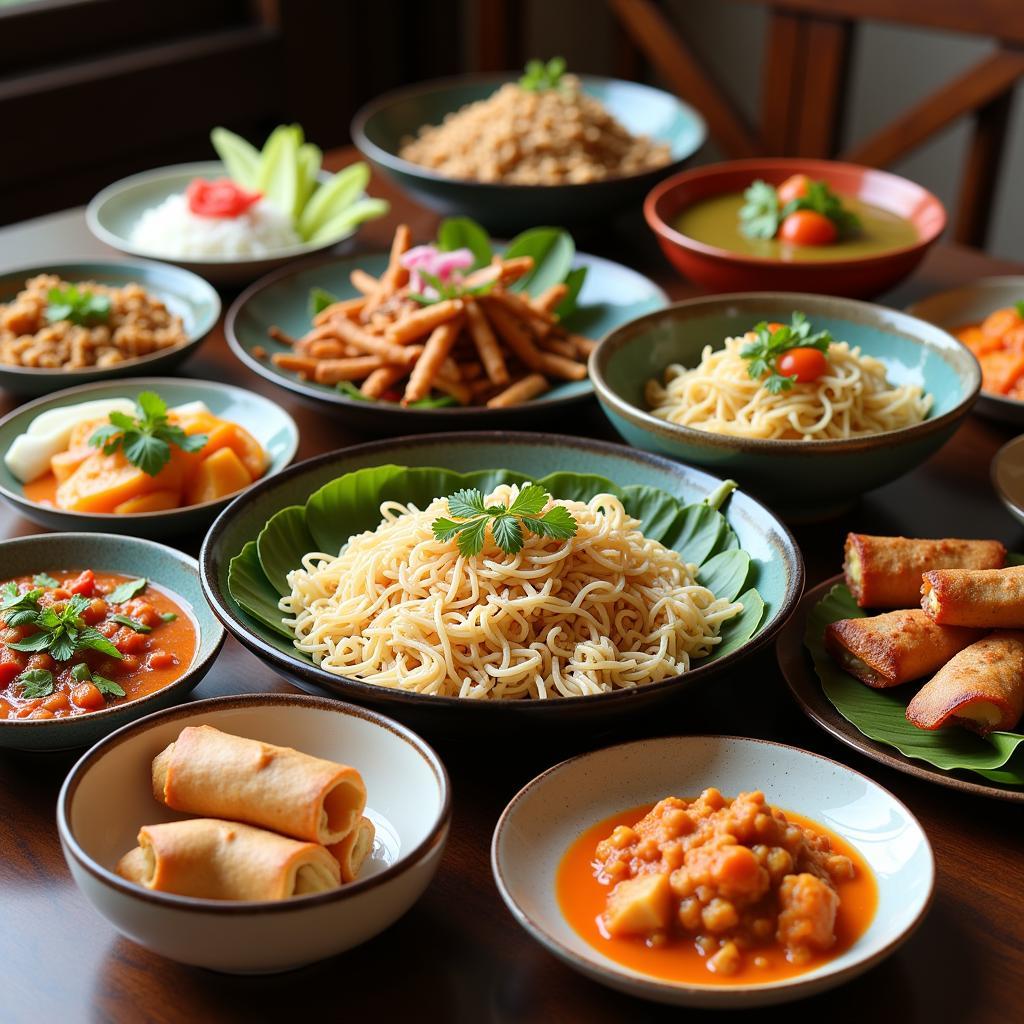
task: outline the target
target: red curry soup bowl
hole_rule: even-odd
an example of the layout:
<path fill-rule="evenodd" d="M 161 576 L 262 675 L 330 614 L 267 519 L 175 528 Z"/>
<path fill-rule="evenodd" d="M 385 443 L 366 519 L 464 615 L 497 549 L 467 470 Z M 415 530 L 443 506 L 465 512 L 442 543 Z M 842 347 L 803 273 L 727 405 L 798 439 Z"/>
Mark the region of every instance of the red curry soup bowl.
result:
<path fill-rule="evenodd" d="M 945 228 L 947 217 L 942 203 L 930 192 L 910 180 L 884 171 L 842 162 L 796 158 L 763 158 L 725 162 L 684 171 L 660 183 L 646 197 L 643 214 L 667 258 L 681 275 L 711 291 L 801 291 L 852 297 L 871 297 L 886 291 L 910 274 Z M 777 186 L 795 173 L 826 182 L 840 197 L 851 197 L 910 222 L 917 240 L 865 255 L 847 255 L 837 250 L 835 257 L 787 260 L 754 255 L 699 241 L 678 229 L 677 218 L 703 201 L 746 190 L 756 179 Z"/>

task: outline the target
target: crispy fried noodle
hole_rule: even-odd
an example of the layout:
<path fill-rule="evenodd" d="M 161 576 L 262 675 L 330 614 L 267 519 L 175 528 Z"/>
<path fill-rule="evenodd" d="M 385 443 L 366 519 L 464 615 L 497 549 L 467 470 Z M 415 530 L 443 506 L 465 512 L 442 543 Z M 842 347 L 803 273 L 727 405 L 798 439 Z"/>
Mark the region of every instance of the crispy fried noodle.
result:
<path fill-rule="evenodd" d="M 405 691 L 480 699 L 506 699 L 588 695 L 649 684 L 684 672 L 719 643 L 722 623 L 740 613 L 742 605 L 719 598 L 696 581 L 698 567 L 643 533 L 615 496 L 599 493 L 588 502 L 560 501 L 578 521 L 578 533 L 568 541 L 529 535 L 517 555 L 504 554 L 489 535 L 481 554 L 466 558 L 454 543 L 435 540 L 430 525 L 436 517 L 450 515 L 446 498 L 436 498 L 423 510 L 393 502 L 381 504 L 382 522 L 376 529 L 353 537 L 339 555 L 313 551 L 287 577 L 292 592 L 279 603 L 297 646 L 326 671 Z M 503 484 L 486 497 L 487 505 L 512 503 L 519 488 Z"/>
<path fill-rule="evenodd" d="M 795 383 L 792 388 L 772 395 L 759 380 L 750 378 L 747 363 L 739 352 L 754 336 L 738 338 L 727 338 L 723 349 L 704 348 L 700 364 L 691 370 L 674 363 L 666 368 L 664 385 L 653 379 L 646 383 L 646 398 L 652 414 L 673 423 L 720 434 L 752 438 L 795 440 L 817 440 L 850 438 L 899 429 L 923 421 L 933 401 L 918 385 L 892 386 L 886 378 L 886 365 L 844 342 L 832 342 L 827 351 L 828 371 L 812 383 Z"/>

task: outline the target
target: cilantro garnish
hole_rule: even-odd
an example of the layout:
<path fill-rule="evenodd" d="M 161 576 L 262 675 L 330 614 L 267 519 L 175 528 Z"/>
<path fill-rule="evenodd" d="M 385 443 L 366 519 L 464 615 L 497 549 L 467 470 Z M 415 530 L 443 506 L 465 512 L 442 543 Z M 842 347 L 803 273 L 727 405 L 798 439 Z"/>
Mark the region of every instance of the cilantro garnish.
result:
<path fill-rule="evenodd" d="M 756 180 L 743 192 L 744 204 L 739 210 L 740 230 L 748 238 L 768 239 L 774 238 L 781 221 L 781 209 L 775 187 L 762 180 Z"/>
<path fill-rule="evenodd" d="M 59 582 L 53 577 L 46 573 L 38 573 L 33 578 L 33 584 L 38 587 L 42 587 L 50 589 L 57 588 L 60 586 Z"/>
<path fill-rule="evenodd" d="M 10 582 L 3 589 L 3 599 L 0 603 L 0 616 L 7 625 L 13 627 L 32 623 L 40 610 L 38 602 L 39 598 L 43 593 L 43 589 L 34 589 L 21 594 L 16 583 Z"/>
<path fill-rule="evenodd" d="M 110 422 L 97 428 L 89 439 L 90 445 L 101 449 L 107 456 L 122 448 L 126 459 L 149 476 L 156 476 L 171 458 L 171 445 L 175 446 L 186 452 L 198 451 L 204 447 L 208 439 L 204 434 L 187 435 L 181 427 L 169 423 L 166 403 L 154 392 L 142 392 L 136 400 L 137 417 L 114 411 L 109 416 Z"/>
<path fill-rule="evenodd" d="M 527 62 L 524 73 L 519 80 L 519 87 L 528 91 L 542 91 L 556 88 L 561 85 L 561 80 L 567 69 L 567 61 L 561 57 L 555 57 L 545 62 L 535 58 Z"/>
<path fill-rule="evenodd" d="M 762 382 L 768 393 L 775 394 L 791 388 L 797 377 L 779 375 L 776 370 L 776 359 L 786 351 L 795 348 L 815 348 L 825 354 L 833 340 L 827 329 L 812 333 L 810 324 L 803 312 L 793 312 L 790 325 L 783 325 L 772 331 L 764 320 L 754 327 L 756 340 L 745 345 L 740 352 L 741 357 L 748 361 L 748 376 L 753 379 L 765 378 Z"/>
<path fill-rule="evenodd" d="M 106 322 L 109 318 L 111 306 L 108 296 L 95 294 L 86 289 L 80 289 L 75 285 L 69 285 L 65 288 L 51 288 L 48 293 L 48 304 L 45 311 L 45 316 L 48 323 L 66 321 L 83 326 L 92 326 Z"/>
<path fill-rule="evenodd" d="M 807 194 L 781 205 L 774 186 L 762 180 L 755 180 L 743 193 L 744 203 L 739 212 L 740 230 L 747 238 L 762 239 L 774 238 L 786 217 L 799 210 L 810 210 L 822 214 L 834 223 L 840 238 L 849 237 L 860 230 L 860 219 L 844 207 L 840 198 L 825 181 L 812 181 L 808 183 Z"/>
<path fill-rule="evenodd" d="M 563 506 L 556 506 L 543 513 L 550 495 L 538 484 L 529 484 L 523 488 L 511 506 L 487 506 L 479 489 L 461 489 L 447 499 L 451 515 L 462 521 L 441 517 L 433 521 L 432 530 L 436 539 L 443 542 L 455 538 L 460 552 L 466 558 L 482 552 L 489 525 L 495 542 L 505 553 L 515 555 L 524 545 L 524 530 L 540 536 L 567 540 L 576 534 L 578 527 L 576 520 Z"/>
<path fill-rule="evenodd" d="M 49 670 L 41 669 L 24 670 L 15 681 L 21 686 L 21 697 L 28 699 L 40 698 L 50 696 L 54 691 L 53 675 Z"/>
<path fill-rule="evenodd" d="M 9 625 L 34 625 L 38 630 L 23 640 L 5 642 L 10 649 L 28 653 L 43 652 L 49 653 L 56 661 L 68 661 L 79 650 L 91 649 L 120 660 L 122 655 L 109 639 L 93 627 L 84 624 L 80 616 L 91 601 L 80 595 L 75 595 L 61 607 L 55 606 L 40 608 L 36 600 L 30 617 L 25 615 L 26 608 L 16 612 L 17 622 L 13 624 L 7 616 L 11 613 L 5 610 L 5 619 Z"/>

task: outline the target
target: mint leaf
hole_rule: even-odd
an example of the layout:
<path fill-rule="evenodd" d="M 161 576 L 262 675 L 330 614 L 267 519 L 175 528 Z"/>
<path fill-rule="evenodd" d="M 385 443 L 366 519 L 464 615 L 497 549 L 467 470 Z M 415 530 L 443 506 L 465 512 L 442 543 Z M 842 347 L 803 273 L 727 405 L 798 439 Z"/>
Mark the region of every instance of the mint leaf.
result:
<path fill-rule="evenodd" d="M 148 582 L 146 578 L 137 578 L 120 584 L 107 594 L 105 598 L 107 602 L 116 604 L 126 602 L 146 587 Z"/>
<path fill-rule="evenodd" d="M 45 651 L 49 649 L 52 638 L 51 634 L 47 631 L 40 631 L 25 639 L 18 641 L 6 641 L 6 646 L 11 649 L 27 653 Z"/>
<path fill-rule="evenodd" d="M 115 658 L 121 660 L 123 656 L 109 639 L 93 627 L 84 627 L 78 634 L 76 646 L 80 649 L 91 649 Z"/>
<path fill-rule="evenodd" d="M 122 614 L 115 614 L 110 616 L 111 620 L 128 627 L 141 634 L 152 633 L 152 628 L 138 620 Z"/>
<path fill-rule="evenodd" d="M 17 678 L 16 682 L 20 685 L 22 698 L 39 698 L 51 695 L 54 691 L 53 675 L 50 671 L 43 669 L 33 669 L 21 673 Z"/>
<path fill-rule="evenodd" d="M 91 680 L 104 697 L 121 697 L 125 696 L 125 691 L 119 684 L 105 676 L 98 674 L 94 674 Z"/>
<path fill-rule="evenodd" d="M 78 682 L 89 681 L 91 678 L 91 671 L 88 665 L 84 663 L 74 665 L 71 671 L 72 678 Z"/>

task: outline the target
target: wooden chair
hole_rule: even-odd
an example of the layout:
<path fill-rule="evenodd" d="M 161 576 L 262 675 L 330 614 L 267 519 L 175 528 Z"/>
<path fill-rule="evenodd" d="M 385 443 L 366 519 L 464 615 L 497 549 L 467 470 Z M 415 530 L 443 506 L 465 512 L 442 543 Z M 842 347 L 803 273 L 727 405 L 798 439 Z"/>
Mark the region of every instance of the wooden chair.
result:
<path fill-rule="evenodd" d="M 960 243 L 983 246 L 987 234 L 1014 88 L 1024 68 L 1024 0 L 783 0 L 747 0 L 770 8 L 760 125 L 750 124 L 654 0 L 609 0 L 609 6 L 638 52 L 673 90 L 699 108 L 706 118 L 713 138 L 729 157 L 784 155 L 834 158 L 880 167 L 892 164 L 962 116 L 971 115 L 974 124 L 961 181 L 952 237 Z M 851 43 L 860 20 L 874 20 L 995 37 L 997 47 L 974 66 L 897 116 L 873 135 L 845 149 L 839 149 Z"/>

